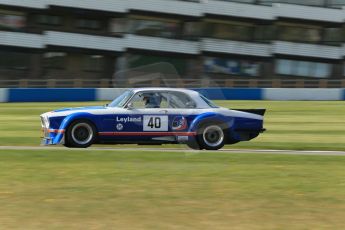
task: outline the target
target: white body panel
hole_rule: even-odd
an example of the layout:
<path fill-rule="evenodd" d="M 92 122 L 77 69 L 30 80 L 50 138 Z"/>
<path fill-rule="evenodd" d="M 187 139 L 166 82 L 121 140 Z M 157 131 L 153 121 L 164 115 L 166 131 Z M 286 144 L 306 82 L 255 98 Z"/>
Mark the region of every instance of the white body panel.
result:
<path fill-rule="evenodd" d="M 187 94 L 196 104 L 196 108 L 190 109 L 183 109 L 169 108 L 165 109 L 161 108 L 132 109 L 110 107 L 105 107 L 100 109 L 80 108 L 76 108 L 69 110 L 58 112 L 49 112 L 42 115 L 48 117 L 57 117 L 66 116 L 70 115 L 74 113 L 87 113 L 95 115 L 123 114 L 171 114 L 192 115 L 196 115 L 204 113 L 211 112 L 226 116 L 248 118 L 252 119 L 263 120 L 263 116 L 258 115 L 229 109 L 220 107 L 218 108 L 212 108 L 200 97 L 198 92 L 191 90 L 184 89 L 164 88 L 142 88 L 140 89 L 133 89 L 133 91 L 136 95 L 136 93 L 149 91 L 150 92 L 154 91 L 171 92 L 181 92 Z"/>

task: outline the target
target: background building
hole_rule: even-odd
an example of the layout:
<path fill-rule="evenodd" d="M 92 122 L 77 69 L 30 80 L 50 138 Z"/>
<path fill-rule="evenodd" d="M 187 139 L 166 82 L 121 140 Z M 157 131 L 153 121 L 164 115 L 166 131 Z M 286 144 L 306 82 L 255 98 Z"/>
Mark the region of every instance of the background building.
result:
<path fill-rule="evenodd" d="M 0 86 L 41 86 L 46 87 L 83 86 L 104 86 L 113 85 L 115 72 L 160 62 L 171 63 L 181 77 L 180 82 L 174 82 L 178 86 L 191 86 L 202 84 L 210 86 L 214 84 L 239 87 L 253 86 L 274 87 L 345 87 L 344 67 L 345 45 L 344 47 L 345 0 L 279 0 L 245 0 L 223 1 L 217 0 L 189 1 L 167 0 L 147 0 L 143 1 L 125 0 L 74 1 L 70 0 L 0 0 Z M 158 79 L 155 84 L 160 84 Z"/>

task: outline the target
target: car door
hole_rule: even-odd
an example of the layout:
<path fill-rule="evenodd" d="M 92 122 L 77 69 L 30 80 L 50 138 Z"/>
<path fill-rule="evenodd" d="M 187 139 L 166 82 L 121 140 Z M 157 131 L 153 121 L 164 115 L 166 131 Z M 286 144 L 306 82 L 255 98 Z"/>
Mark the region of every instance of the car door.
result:
<path fill-rule="evenodd" d="M 173 92 L 169 92 L 168 99 L 168 105 L 167 112 L 169 115 L 169 119 L 170 129 L 175 135 L 180 136 L 189 135 L 188 131 L 191 123 L 192 123 L 195 117 L 198 112 L 196 109 L 196 104 L 193 99 L 184 93 L 176 91 L 171 91 Z"/>
<path fill-rule="evenodd" d="M 115 132 L 117 137 L 127 137 L 127 139 L 131 139 L 134 141 L 142 141 L 149 140 L 153 137 L 163 135 L 167 135 L 167 132 L 169 132 L 169 118 L 166 103 L 166 98 L 159 92 L 150 91 L 148 92 L 140 92 L 135 95 L 126 106 L 126 113 L 120 114 L 114 114 L 116 123 Z M 150 104 L 145 101 L 145 96 L 149 96 L 157 99 L 156 103 L 157 104 Z M 159 101 L 157 98 L 162 98 Z"/>

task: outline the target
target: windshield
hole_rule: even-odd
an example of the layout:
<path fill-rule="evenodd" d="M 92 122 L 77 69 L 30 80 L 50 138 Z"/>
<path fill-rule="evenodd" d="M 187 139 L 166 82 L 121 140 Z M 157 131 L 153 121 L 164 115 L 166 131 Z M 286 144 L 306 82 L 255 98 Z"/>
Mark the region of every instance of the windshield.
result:
<path fill-rule="evenodd" d="M 204 96 L 205 95 L 199 94 L 200 97 L 212 108 L 220 108 L 211 101 Z"/>
<path fill-rule="evenodd" d="M 108 106 L 109 107 L 123 107 L 129 98 L 131 98 L 133 94 L 133 91 L 131 90 L 127 90 L 124 92 L 119 96 L 112 101 Z"/>

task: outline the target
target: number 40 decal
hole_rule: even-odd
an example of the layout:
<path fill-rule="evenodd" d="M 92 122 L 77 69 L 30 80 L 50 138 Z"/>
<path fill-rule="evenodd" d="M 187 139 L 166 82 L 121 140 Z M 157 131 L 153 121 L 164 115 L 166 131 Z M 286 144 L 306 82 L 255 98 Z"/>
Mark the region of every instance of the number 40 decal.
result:
<path fill-rule="evenodd" d="M 143 123 L 143 131 L 168 131 L 168 116 L 151 116 L 147 115 L 149 116 L 144 116 Z"/>
<path fill-rule="evenodd" d="M 160 129 L 159 128 L 161 127 L 161 118 L 159 117 L 151 117 L 149 120 L 148 125 L 151 129 L 156 128 Z"/>

